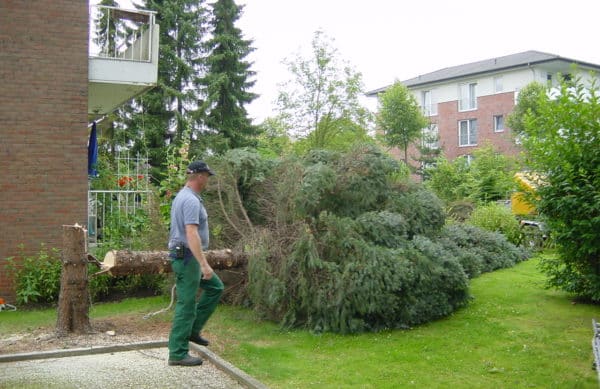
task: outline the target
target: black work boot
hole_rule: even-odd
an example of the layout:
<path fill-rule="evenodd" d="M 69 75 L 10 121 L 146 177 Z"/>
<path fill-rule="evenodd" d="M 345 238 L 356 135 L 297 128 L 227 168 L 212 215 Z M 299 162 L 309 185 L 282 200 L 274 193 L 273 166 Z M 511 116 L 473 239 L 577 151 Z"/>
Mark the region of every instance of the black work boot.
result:
<path fill-rule="evenodd" d="M 185 366 L 193 366 L 202 365 L 203 361 L 201 358 L 191 356 L 188 354 L 187 356 L 180 360 L 173 360 L 169 359 L 168 364 L 168 365 L 172 366 L 176 365 Z"/>
<path fill-rule="evenodd" d="M 189 341 L 202 346 L 208 346 L 210 342 L 206 339 L 199 335 L 192 335 L 189 339 Z"/>

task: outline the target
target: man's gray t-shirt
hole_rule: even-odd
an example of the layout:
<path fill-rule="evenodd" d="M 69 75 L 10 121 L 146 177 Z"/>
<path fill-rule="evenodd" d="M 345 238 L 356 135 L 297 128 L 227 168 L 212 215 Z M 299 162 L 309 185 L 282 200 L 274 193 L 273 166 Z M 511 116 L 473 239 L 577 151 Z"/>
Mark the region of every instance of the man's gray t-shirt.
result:
<path fill-rule="evenodd" d="M 172 203 L 171 214 L 170 234 L 168 247 L 171 249 L 182 243 L 189 248 L 187 240 L 185 226 L 190 224 L 197 225 L 202 244 L 202 249 L 207 251 L 209 243 L 208 216 L 203 204 L 202 198 L 198 195 L 190 188 L 185 186 L 176 196 Z"/>

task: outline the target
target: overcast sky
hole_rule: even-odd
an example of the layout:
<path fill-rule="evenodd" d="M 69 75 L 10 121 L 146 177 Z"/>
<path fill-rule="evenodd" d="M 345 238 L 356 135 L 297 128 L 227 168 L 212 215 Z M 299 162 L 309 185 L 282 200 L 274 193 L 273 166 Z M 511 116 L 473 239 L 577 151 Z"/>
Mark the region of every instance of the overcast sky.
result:
<path fill-rule="evenodd" d="M 238 24 L 247 39 L 253 39 L 256 50 L 251 57 L 257 74 L 255 92 L 262 95 L 248 107 L 249 114 L 258 122 L 273 114 L 274 102 L 277 95 L 277 85 L 291 77 L 281 60 L 291 58 L 299 49 L 308 50 L 315 30 L 320 29 L 335 40 L 334 45 L 339 51 L 339 57 L 347 61 L 363 75 L 365 92 L 393 83 L 395 79 L 404 80 L 442 68 L 530 50 L 537 50 L 573 59 L 600 64 L 600 49 L 598 45 L 600 30 L 600 0 L 573 0 L 567 1 L 545 0 L 506 0 L 500 1 L 470 0 L 440 0 L 418 1 L 382 0 L 357 1 L 342 0 L 238 0 L 238 4 L 245 4 L 244 13 Z"/>
<path fill-rule="evenodd" d="M 345 60 L 363 75 L 365 92 L 377 88 L 443 68 L 529 50 L 536 50 L 600 65 L 600 49 L 597 44 L 600 33 L 600 0 L 506 0 L 500 1 L 478 0 L 431 0 L 427 1 L 377 0 L 362 1 L 348 0 L 237 0 L 237 4 L 245 4 L 244 12 L 238 24 L 247 40 L 252 38 L 255 51 L 249 59 L 254 62 L 253 70 L 257 73 L 254 92 L 261 96 L 246 108 L 257 123 L 274 114 L 274 106 L 279 84 L 289 79 L 290 75 L 282 61 L 300 51 L 308 54 L 314 31 L 320 29 L 333 39 L 341 60 Z M 371 108 L 376 108 L 376 102 L 369 99 Z M 128 0 L 120 0 L 123 6 L 127 6 Z"/>

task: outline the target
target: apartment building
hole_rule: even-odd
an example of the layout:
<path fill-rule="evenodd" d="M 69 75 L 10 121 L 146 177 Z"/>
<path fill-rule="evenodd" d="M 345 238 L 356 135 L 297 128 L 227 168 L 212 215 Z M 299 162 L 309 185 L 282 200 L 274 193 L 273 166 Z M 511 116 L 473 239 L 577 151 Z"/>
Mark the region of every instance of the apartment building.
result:
<path fill-rule="evenodd" d="M 452 160 L 458 157 L 470 158 L 476 148 L 488 143 L 492 144 L 497 150 L 507 155 L 516 155 L 520 150 L 510 129 L 506 124 L 507 117 L 512 111 L 518 99 L 519 91 L 528 84 L 535 81 L 542 83 L 556 83 L 559 73 L 567 77 L 581 77 L 586 83 L 592 79 L 590 72 L 600 72 L 600 65 L 588 63 L 537 51 L 527 51 L 519 53 L 446 68 L 402 81 L 414 95 L 431 123 L 430 128 L 424 129 L 439 140 L 430 146 L 441 147 L 446 158 Z M 375 97 L 386 90 L 387 86 L 368 92 L 367 96 Z M 411 147 L 409 160 L 418 158 L 417 147 Z"/>

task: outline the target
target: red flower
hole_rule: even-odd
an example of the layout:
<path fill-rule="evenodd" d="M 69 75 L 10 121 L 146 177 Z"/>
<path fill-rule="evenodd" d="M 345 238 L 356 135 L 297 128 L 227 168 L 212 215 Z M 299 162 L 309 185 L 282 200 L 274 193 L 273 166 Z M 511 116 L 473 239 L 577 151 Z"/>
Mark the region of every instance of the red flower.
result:
<path fill-rule="evenodd" d="M 123 187 L 129 183 L 133 181 L 133 180 L 131 177 L 125 176 L 118 179 L 118 185 L 121 187 Z"/>

